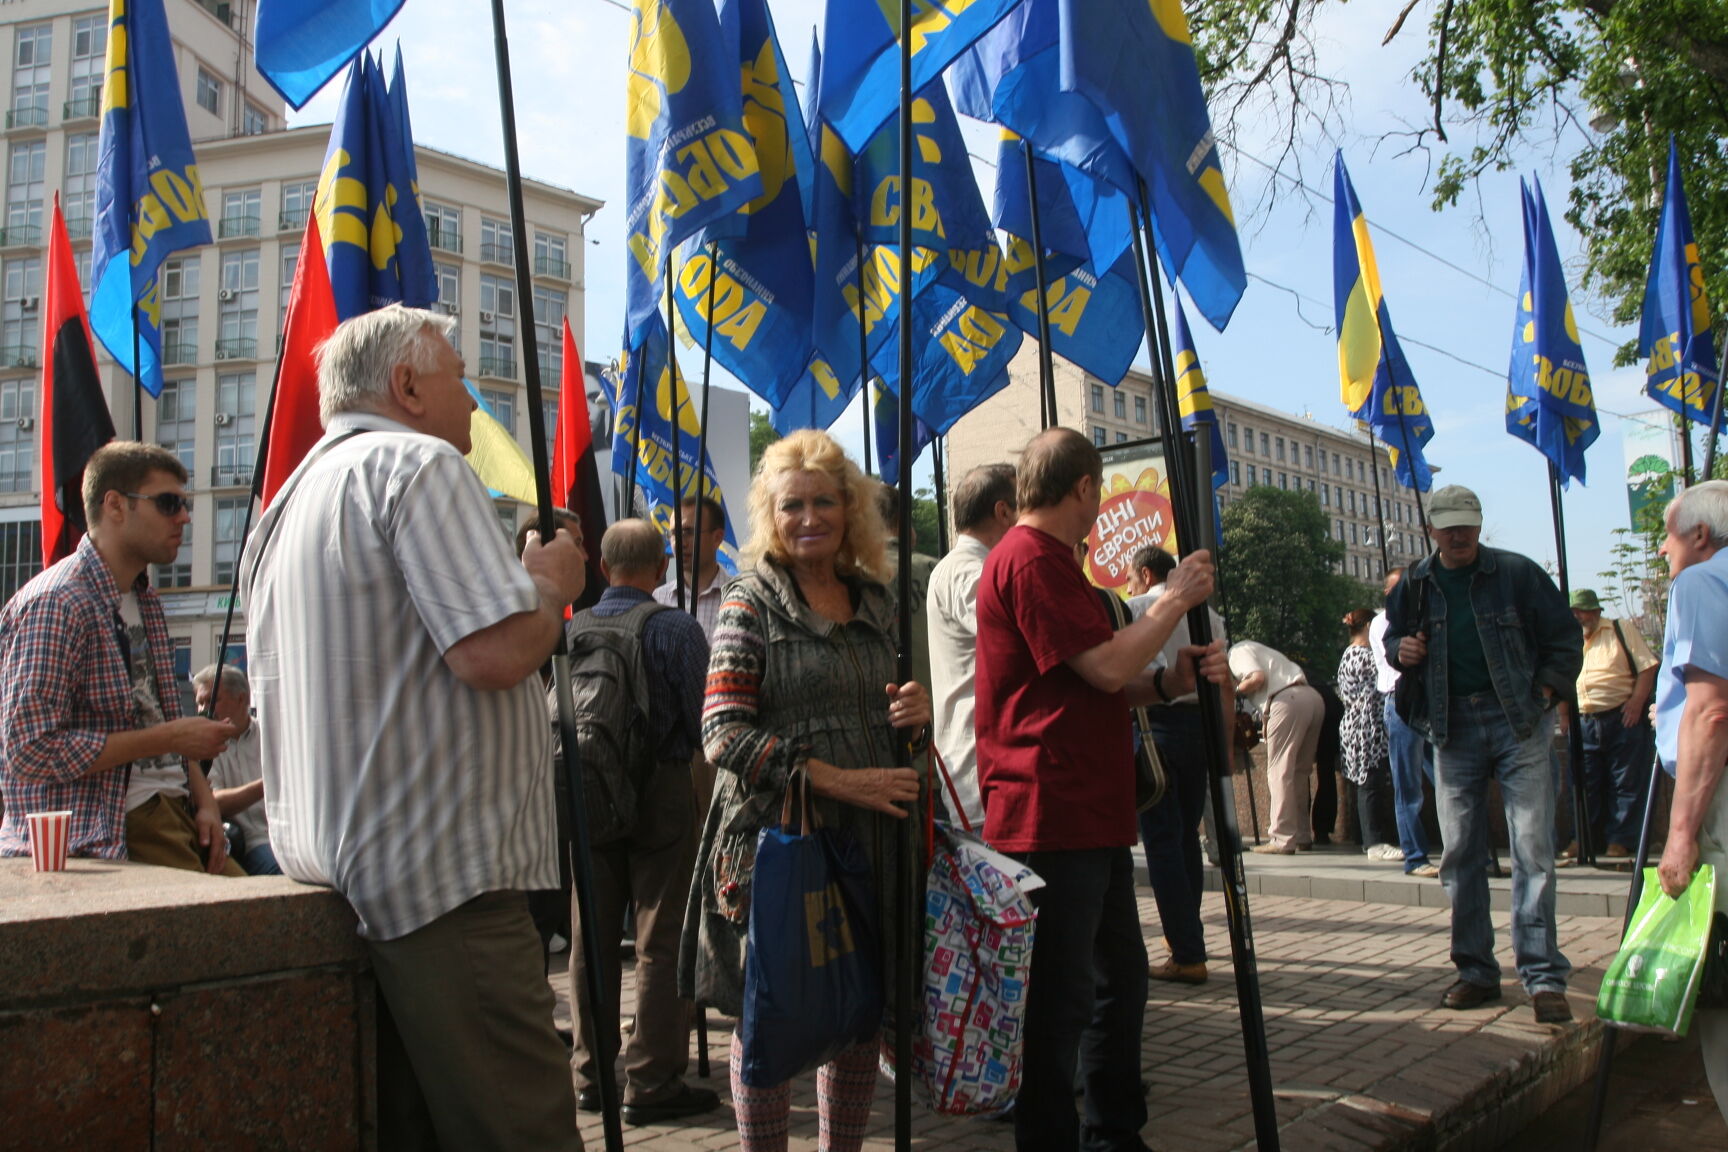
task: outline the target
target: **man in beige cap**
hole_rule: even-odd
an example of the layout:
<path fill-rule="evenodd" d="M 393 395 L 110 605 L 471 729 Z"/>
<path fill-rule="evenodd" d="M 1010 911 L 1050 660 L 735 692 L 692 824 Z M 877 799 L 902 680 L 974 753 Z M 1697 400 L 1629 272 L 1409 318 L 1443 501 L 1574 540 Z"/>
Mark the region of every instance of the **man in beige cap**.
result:
<path fill-rule="evenodd" d="M 1637 844 L 1653 752 L 1653 733 L 1646 710 L 1659 662 L 1634 624 L 1604 617 L 1596 592 L 1580 588 L 1571 595 L 1571 608 L 1583 635 L 1583 666 L 1576 685 L 1583 747 L 1585 791 L 1593 824 L 1589 834 L 1608 859 L 1629 861 Z M 1575 842 L 1560 854 L 1562 860 L 1576 857 L 1579 845 Z"/>
<path fill-rule="evenodd" d="M 1500 783 L 1513 862 L 1512 929 L 1515 962 L 1539 1023 L 1564 1024 L 1573 1018 L 1564 993 L 1570 965 L 1557 946 L 1554 853 L 1555 784 L 1550 765 L 1551 709 L 1572 695 L 1581 664 L 1581 635 L 1557 587 L 1540 566 L 1520 554 L 1480 545 L 1481 502 L 1469 489 L 1450 485 L 1433 494 L 1428 510 L 1435 553 L 1416 562 L 1389 596 L 1385 655 L 1405 677 L 1420 677 L 1418 690 L 1401 700 L 1400 715 L 1435 746 L 1435 784 L 1445 849 L 1439 874 L 1452 903 L 1451 955 L 1459 977 L 1442 999 L 1445 1007 L 1468 1010 L 1502 997 L 1489 904 L 1489 782 Z"/>

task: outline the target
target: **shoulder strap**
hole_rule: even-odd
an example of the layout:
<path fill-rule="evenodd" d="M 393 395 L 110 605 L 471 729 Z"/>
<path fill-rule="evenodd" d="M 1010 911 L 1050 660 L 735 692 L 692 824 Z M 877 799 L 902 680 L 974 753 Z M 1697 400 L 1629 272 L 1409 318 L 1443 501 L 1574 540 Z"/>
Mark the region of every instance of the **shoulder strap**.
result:
<path fill-rule="evenodd" d="M 1627 644 L 1618 619 L 1610 618 L 1617 639 L 1631 675 L 1636 680 L 1638 673 L 1635 662 Z"/>
<path fill-rule="evenodd" d="M 258 545 L 252 552 L 259 559 L 281 520 L 281 509 L 298 489 L 300 483 L 314 461 L 340 444 L 370 430 L 365 428 L 353 428 L 323 443 L 297 467 L 289 484 L 277 492 L 276 501 L 278 513 L 258 541 Z M 263 466 L 260 459 L 258 466 Z"/>

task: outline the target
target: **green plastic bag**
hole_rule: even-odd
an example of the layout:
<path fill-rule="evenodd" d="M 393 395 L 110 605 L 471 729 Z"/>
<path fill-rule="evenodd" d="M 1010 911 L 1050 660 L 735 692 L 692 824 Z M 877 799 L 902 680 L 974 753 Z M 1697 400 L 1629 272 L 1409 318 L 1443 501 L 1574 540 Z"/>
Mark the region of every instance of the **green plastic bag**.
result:
<path fill-rule="evenodd" d="M 1597 1014 L 1604 1022 L 1630 1030 L 1685 1036 L 1690 1025 L 1701 981 L 1712 919 L 1715 881 L 1713 866 L 1703 863 L 1678 901 L 1667 896 L 1662 890 L 1655 867 L 1644 869 L 1641 895 L 1630 927 L 1604 978 L 1598 998 Z"/>

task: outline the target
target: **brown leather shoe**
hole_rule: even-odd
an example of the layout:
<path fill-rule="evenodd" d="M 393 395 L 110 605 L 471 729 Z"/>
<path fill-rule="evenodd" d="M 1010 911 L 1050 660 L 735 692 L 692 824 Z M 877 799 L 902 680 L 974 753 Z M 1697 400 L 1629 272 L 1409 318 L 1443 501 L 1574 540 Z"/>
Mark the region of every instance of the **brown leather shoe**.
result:
<path fill-rule="evenodd" d="M 1499 985 L 1485 986 L 1476 984 L 1460 979 L 1446 991 L 1442 1002 L 1444 1007 L 1455 1010 L 1466 1010 L 1476 1008 L 1488 1003 L 1501 1000 L 1502 992 Z"/>
<path fill-rule="evenodd" d="M 1251 846 L 1250 851 L 1257 854 L 1282 855 L 1294 855 L 1297 849 L 1292 846 L 1278 846 L 1269 842 Z"/>
<path fill-rule="evenodd" d="M 1151 979 L 1163 981 L 1199 985 L 1208 982 L 1208 972 L 1206 963 L 1180 964 L 1171 959 L 1151 968 L 1148 974 Z"/>
<path fill-rule="evenodd" d="M 1607 847 L 1604 854 L 1606 858 L 1621 860 L 1630 859 L 1633 855 L 1633 851 L 1625 846 L 1620 844 L 1611 843 Z"/>
<path fill-rule="evenodd" d="M 1531 997 L 1535 1018 L 1538 1023 L 1557 1025 L 1571 1023 L 1574 1017 L 1564 993 L 1552 991 L 1535 992 Z"/>

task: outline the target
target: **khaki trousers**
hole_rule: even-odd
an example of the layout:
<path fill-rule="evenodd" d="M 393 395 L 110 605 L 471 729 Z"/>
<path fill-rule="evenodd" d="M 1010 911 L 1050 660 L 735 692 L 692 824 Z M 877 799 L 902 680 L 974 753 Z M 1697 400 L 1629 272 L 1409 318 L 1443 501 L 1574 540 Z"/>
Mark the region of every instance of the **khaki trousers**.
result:
<path fill-rule="evenodd" d="M 1284 689 L 1269 700 L 1265 725 L 1270 803 L 1269 841 L 1274 847 L 1287 848 L 1310 845 L 1313 837 L 1310 821 L 1311 792 L 1310 785 L 1324 713 L 1324 703 L 1319 693 L 1303 683 Z"/>
<path fill-rule="evenodd" d="M 200 872 L 206 871 L 208 859 L 207 850 L 198 843 L 195 821 L 180 798 L 169 798 L 159 794 L 127 813 L 125 828 L 128 858 L 134 862 Z M 228 857 L 220 874 L 231 877 L 243 877 L 247 874 L 237 862 Z"/>
<path fill-rule="evenodd" d="M 660 764 L 640 798 L 638 829 L 629 839 L 591 850 L 592 895 L 601 963 L 600 979 L 603 1001 L 597 1020 L 608 1050 L 615 1051 L 620 1031 L 621 967 L 619 956 L 626 909 L 634 904 L 636 1005 L 633 1030 L 624 1050 L 624 1104 L 653 1104 L 680 1093 L 689 1061 L 692 1003 L 680 997 L 676 986 L 679 947 L 697 845 L 694 793 L 689 765 L 683 761 Z M 599 1076 L 596 1020 L 587 1010 L 580 912 L 572 898 L 573 933 L 569 964 L 572 1013 L 577 1025 L 571 1060 L 579 1087 L 588 1088 Z"/>

